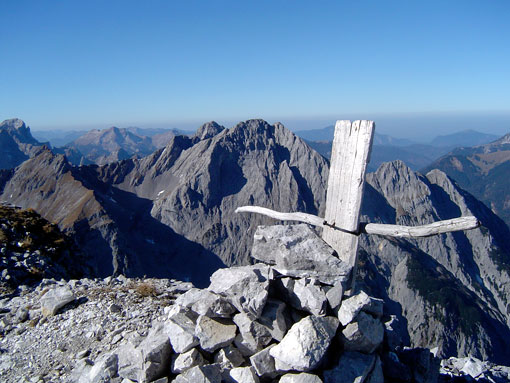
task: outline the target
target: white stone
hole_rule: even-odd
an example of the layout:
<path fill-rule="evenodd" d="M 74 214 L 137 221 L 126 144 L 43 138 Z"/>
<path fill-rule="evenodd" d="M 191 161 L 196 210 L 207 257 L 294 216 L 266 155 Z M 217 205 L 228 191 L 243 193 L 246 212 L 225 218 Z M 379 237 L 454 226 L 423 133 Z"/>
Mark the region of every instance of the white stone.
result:
<path fill-rule="evenodd" d="M 323 316 L 326 314 L 327 304 L 326 294 L 321 288 L 319 284 L 314 280 L 302 278 L 297 280 L 290 278 L 283 278 L 279 281 L 280 288 L 288 303 L 293 307 L 299 310 L 305 311 L 316 316 Z"/>
<path fill-rule="evenodd" d="M 245 361 L 243 356 L 239 350 L 235 347 L 231 345 L 226 347 L 219 350 L 214 359 L 215 363 L 217 363 L 221 365 L 223 369 L 230 369 L 241 366 Z"/>
<path fill-rule="evenodd" d="M 227 318 L 231 316 L 236 310 L 225 298 L 208 290 L 193 288 L 188 291 L 176 299 L 175 304 L 181 306 L 190 308 L 199 315 L 203 315 L 211 317 L 218 317 Z"/>
<path fill-rule="evenodd" d="M 201 348 L 208 352 L 213 352 L 218 349 L 227 346 L 232 343 L 236 335 L 237 327 L 230 321 L 218 318 L 213 319 L 206 316 L 200 316 L 197 321 L 195 332 L 195 334 L 199 339 Z"/>
<path fill-rule="evenodd" d="M 197 349 L 194 348 L 182 354 L 176 354 L 172 356 L 171 369 L 172 373 L 179 374 L 195 366 L 205 365 L 205 361 L 203 357 Z"/>
<path fill-rule="evenodd" d="M 293 325 L 280 343 L 270 350 L 270 355 L 298 371 L 309 371 L 315 369 L 321 362 L 335 334 L 339 324 L 337 318 L 333 317 L 326 317 L 308 316 Z"/>
<path fill-rule="evenodd" d="M 178 313 L 169 318 L 165 324 L 165 329 L 175 353 L 183 353 L 191 349 L 199 344 L 199 339 L 195 335 L 195 324 L 189 317 L 182 313 Z"/>
<path fill-rule="evenodd" d="M 335 251 L 325 242 L 306 224 L 292 225 L 259 226 L 255 234 L 251 256 L 273 266 L 280 274 L 297 278 L 315 278 L 326 284 L 333 284 L 339 281 L 344 281 L 348 279 L 351 268 L 337 257 Z"/>
<path fill-rule="evenodd" d="M 221 375 L 221 371 L 219 365 L 214 364 L 212 365 L 196 366 L 191 368 L 187 370 L 183 373 L 177 376 L 173 381 L 173 383 L 221 383 L 222 379 Z"/>
<path fill-rule="evenodd" d="M 75 297 L 73 293 L 70 288 L 65 286 L 50 289 L 40 298 L 41 304 L 41 308 L 43 316 L 52 316 L 56 314 L 59 309 L 63 307 L 70 302 L 74 301 Z"/>
<path fill-rule="evenodd" d="M 338 313 L 338 317 L 343 326 L 345 326 L 353 320 L 360 311 L 364 311 L 370 313 L 379 317 L 383 315 L 383 300 L 374 298 L 368 296 L 365 292 L 361 291 L 360 293 L 349 298 L 344 300 L 341 305 Z"/>
<path fill-rule="evenodd" d="M 261 314 L 267 301 L 270 275 L 270 268 L 266 265 L 260 263 L 255 265 L 226 268 L 217 270 L 211 277 L 211 283 L 208 290 L 224 296 L 240 311 L 250 315 L 253 319 L 257 319 Z"/>
<path fill-rule="evenodd" d="M 235 383 L 259 383 L 259 379 L 253 367 L 240 367 L 234 368 L 229 372 L 230 378 L 230 382 Z"/>
<path fill-rule="evenodd" d="M 317 376 L 312 374 L 306 373 L 290 373 L 285 375 L 284 375 L 280 378 L 279 383 L 323 383 L 321 379 Z"/>
<path fill-rule="evenodd" d="M 348 324 L 342 332 L 342 339 L 345 351 L 357 351 L 368 354 L 372 353 L 382 343 L 384 335 L 384 327 L 380 320 L 372 317 L 364 312 L 360 312 L 357 316 L 355 321 Z"/>

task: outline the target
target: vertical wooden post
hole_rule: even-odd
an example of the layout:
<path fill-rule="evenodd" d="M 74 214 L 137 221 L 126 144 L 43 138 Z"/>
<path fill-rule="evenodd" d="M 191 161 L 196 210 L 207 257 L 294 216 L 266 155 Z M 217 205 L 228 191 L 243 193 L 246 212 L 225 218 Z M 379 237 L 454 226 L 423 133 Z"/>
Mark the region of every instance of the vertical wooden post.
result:
<path fill-rule="evenodd" d="M 365 181 L 366 168 L 369 161 L 375 125 L 373 121 L 364 120 L 351 122 L 346 120 L 336 122 L 331 158 L 331 163 L 327 190 L 325 220 L 330 224 L 347 231 L 358 232 L 360 210 Z M 353 267 L 352 287 L 354 284 L 354 277 L 356 270 L 358 242 L 358 236 L 350 233 L 327 227 L 323 231 L 323 239 L 335 249 L 341 259 Z"/>

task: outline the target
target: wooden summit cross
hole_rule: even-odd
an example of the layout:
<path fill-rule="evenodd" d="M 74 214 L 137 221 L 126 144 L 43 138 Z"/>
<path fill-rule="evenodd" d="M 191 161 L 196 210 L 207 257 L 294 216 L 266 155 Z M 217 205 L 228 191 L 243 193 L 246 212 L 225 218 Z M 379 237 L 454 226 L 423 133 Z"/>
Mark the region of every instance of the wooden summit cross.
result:
<path fill-rule="evenodd" d="M 325 218 L 305 213 L 283 213 L 257 206 L 245 206 L 237 208 L 235 212 L 249 212 L 262 214 L 280 220 L 291 220 L 303 222 L 323 228 L 322 238 L 337 252 L 340 259 L 352 266 L 352 286 L 355 278 L 359 234 L 363 233 L 397 237 L 424 237 L 447 232 L 472 229 L 480 226 L 475 216 L 469 216 L 436 222 L 427 225 L 414 227 L 385 224 L 360 223 L 359 218 L 365 181 L 366 168 L 369 161 L 375 125 L 373 121 L 362 120 L 355 121 L 339 120 L 336 124 L 332 149 L 330 171 L 328 181 Z"/>

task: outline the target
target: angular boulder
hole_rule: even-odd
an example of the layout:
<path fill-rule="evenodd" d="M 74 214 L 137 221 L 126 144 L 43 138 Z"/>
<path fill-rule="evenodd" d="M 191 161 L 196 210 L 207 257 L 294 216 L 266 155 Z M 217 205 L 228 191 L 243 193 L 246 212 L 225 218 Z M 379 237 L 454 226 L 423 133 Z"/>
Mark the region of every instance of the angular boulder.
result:
<path fill-rule="evenodd" d="M 367 377 L 372 370 L 374 366 L 376 358 L 374 355 L 368 355 L 356 352 L 344 352 L 341 357 L 337 366 L 332 369 L 323 372 L 324 383 L 363 383 L 367 378 Z"/>
<path fill-rule="evenodd" d="M 210 318 L 206 316 L 200 316 L 197 321 L 195 333 L 199 340 L 200 346 L 204 351 L 213 352 L 232 343 L 236 335 L 237 329 L 236 325 L 227 320 L 218 318 Z"/>
<path fill-rule="evenodd" d="M 56 314 L 58 310 L 74 300 L 75 298 L 74 294 L 68 286 L 61 286 L 49 290 L 40 298 L 41 308 L 42 315 L 47 316 L 52 316 Z"/>
<path fill-rule="evenodd" d="M 165 330 L 170 340 L 171 345 L 176 353 L 184 353 L 188 351 L 199 344 L 199 340 L 195 335 L 195 330 L 196 324 L 188 316 L 183 313 L 178 312 L 169 318 L 165 324 Z"/>
<path fill-rule="evenodd" d="M 308 279 L 302 278 L 296 280 L 292 278 L 281 278 L 278 282 L 279 290 L 289 304 L 296 309 L 304 311 L 316 316 L 323 316 L 326 314 L 327 304 L 326 294 L 321 288 L 321 286 L 313 279 Z"/>
<path fill-rule="evenodd" d="M 382 343 L 384 336 L 384 327 L 380 320 L 375 318 L 361 311 L 356 317 L 356 320 L 348 324 L 342 332 L 341 336 L 345 351 L 357 351 L 368 354 L 372 353 Z"/>
<path fill-rule="evenodd" d="M 261 315 L 267 300 L 271 269 L 266 265 L 260 263 L 255 265 L 226 268 L 217 270 L 211 277 L 211 283 L 208 290 L 226 297 L 240 312 L 243 312 L 255 319 Z"/>
<path fill-rule="evenodd" d="M 238 367 L 242 365 L 245 361 L 243 356 L 239 350 L 235 347 L 231 345 L 227 346 L 227 347 L 220 349 L 217 353 L 214 358 L 215 363 L 220 364 L 223 369 L 230 369 Z"/>
<path fill-rule="evenodd" d="M 259 379 L 253 367 L 237 367 L 229 371 L 229 380 L 228 378 L 229 383 L 259 383 Z"/>
<path fill-rule="evenodd" d="M 280 343 L 270 350 L 271 356 L 298 371 L 309 371 L 314 369 L 320 365 L 329 347 L 339 325 L 338 319 L 334 317 L 326 317 L 308 316 L 293 325 Z"/>
<path fill-rule="evenodd" d="M 281 274 L 286 276 L 298 278 L 314 278 L 325 284 L 332 285 L 340 281 L 346 282 L 350 277 L 351 267 L 338 258 L 335 251 L 306 224 L 292 225 L 259 226 L 254 236 L 254 241 L 252 251 L 252 257 L 268 264 L 274 265 L 273 268 Z"/>
<path fill-rule="evenodd" d="M 204 289 L 192 288 L 177 298 L 174 304 L 189 308 L 199 315 L 204 315 L 210 317 L 215 317 L 228 318 L 237 310 L 223 297 Z"/>
<path fill-rule="evenodd" d="M 205 365 L 206 363 L 201 353 L 195 348 L 181 354 L 177 354 L 172 356 L 171 367 L 171 371 L 175 374 L 179 374 L 193 367 Z"/>
<path fill-rule="evenodd" d="M 191 368 L 187 370 L 183 373 L 177 376 L 173 381 L 173 383 L 221 383 L 222 379 L 220 366 L 216 364 L 211 365 L 197 366 Z"/>
<path fill-rule="evenodd" d="M 363 290 L 361 292 L 343 301 L 338 312 L 338 317 L 343 326 L 345 326 L 353 320 L 357 315 L 362 310 L 371 314 L 377 317 L 381 317 L 383 313 L 383 300 L 375 298 L 368 296 Z"/>
<path fill-rule="evenodd" d="M 286 333 L 288 328 L 286 316 L 286 305 L 284 302 L 274 299 L 269 298 L 267 301 L 261 316 L 258 318 L 258 322 L 265 326 L 268 330 L 273 338 L 278 341 L 281 341 Z"/>
<path fill-rule="evenodd" d="M 271 342 L 272 336 L 268 328 L 254 320 L 250 319 L 248 315 L 244 313 L 237 313 L 233 318 L 234 323 L 236 324 L 242 337 L 243 341 L 243 345 L 247 347 L 251 350 L 261 350 Z"/>

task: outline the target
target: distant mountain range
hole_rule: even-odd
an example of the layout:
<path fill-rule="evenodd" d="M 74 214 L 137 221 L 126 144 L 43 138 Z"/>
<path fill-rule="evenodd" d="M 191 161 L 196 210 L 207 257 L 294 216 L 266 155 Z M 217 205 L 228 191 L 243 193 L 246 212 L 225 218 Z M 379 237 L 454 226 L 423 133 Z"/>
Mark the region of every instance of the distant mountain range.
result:
<path fill-rule="evenodd" d="M 416 170 L 423 168 L 439 157 L 460 146 L 472 146 L 487 143 L 498 138 L 498 136 L 482 133 L 472 130 L 468 130 L 447 135 L 435 137 L 429 144 L 416 143 L 406 139 L 400 139 L 389 136 L 376 133 L 374 137 L 371 159 L 368 169 L 374 172 L 382 163 L 397 160 L 402 160 L 413 169 Z M 330 126 L 321 129 L 297 131 L 296 134 L 305 139 L 310 146 L 327 158 L 330 158 L 332 142 L 334 133 L 334 126 Z"/>
<path fill-rule="evenodd" d="M 205 124 L 192 136 L 173 136 L 166 146 L 142 158 L 131 158 L 102 165 L 73 166 L 64 155 L 53 153 L 49 147 L 43 147 L 16 168 L 0 171 L 0 200 L 26 208 L 31 207 L 72 236 L 86 256 L 95 276 L 118 274 L 174 277 L 205 285 L 211 272 L 221 266 L 249 263 L 253 234 L 258 225 L 276 223 L 267 217 L 234 213 L 235 208 L 244 205 L 258 205 L 286 212 L 299 211 L 323 216 L 329 167 L 329 163 L 302 140 L 280 124 L 271 125 L 261 120 L 248 120 L 229 130 L 213 122 Z M 414 172 L 400 160 L 382 165 L 375 173 L 368 174 L 362 211 L 363 221 L 417 225 L 464 215 L 475 215 L 484 225 L 477 229 L 416 240 L 397 239 L 362 235 L 359 280 L 374 295 L 385 299 L 385 314 L 394 315 L 400 326 L 398 330 L 414 346 L 438 347 L 440 356 L 469 355 L 504 364 L 510 354 L 510 282 L 510 229 L 492 211 L 439 170 L 433 170 L 424 176 Z"/>

